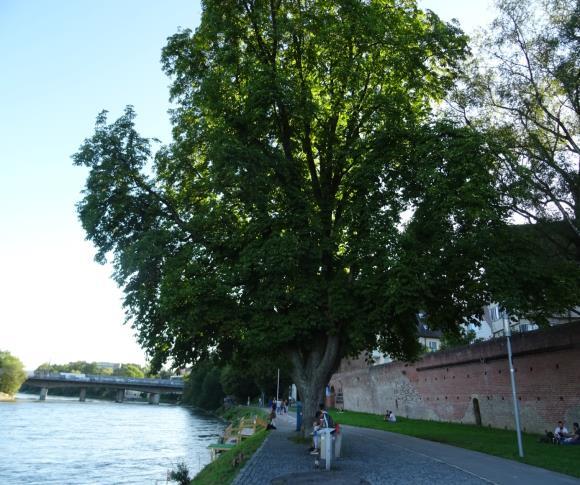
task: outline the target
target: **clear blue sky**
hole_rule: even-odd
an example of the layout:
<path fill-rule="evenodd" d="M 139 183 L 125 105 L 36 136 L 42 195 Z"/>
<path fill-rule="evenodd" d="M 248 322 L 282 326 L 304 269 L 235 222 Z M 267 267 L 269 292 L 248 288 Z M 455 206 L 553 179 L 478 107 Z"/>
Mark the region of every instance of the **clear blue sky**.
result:
<path fill-rule="evenodd" d="M 70 157 L 92 132 L 96 115 L 102 109 L 110 110 L 110 119 L 115 119 L 127 104 L 133 104 L 138 114 L 137 124 L 142 135 L 169 141 L 168 106 L 168 80 L 160 69 L 160 52 L 166 41 L 180 26 L 194 28 L 199 22 L 200 2 L 181 0 L 0 0 L 0 350 L 8 350 L 23 360 L 29 370 L 44 362 L 63 363 L 74 360 L 129 362 L 144 363 L 145 359 L 129 328 L 123 325 L 122 294 L 110 278 L 110 267 L 93 263 L 94 249 L 86 242 L 75 212 L 75 203 L 79 200 L 86 172 L 72 165 Z M 457 17 L 468 32 L 490 19 L 489 0 L 421 0 L 419 5 L 433 10 L 446 20 Z"/>

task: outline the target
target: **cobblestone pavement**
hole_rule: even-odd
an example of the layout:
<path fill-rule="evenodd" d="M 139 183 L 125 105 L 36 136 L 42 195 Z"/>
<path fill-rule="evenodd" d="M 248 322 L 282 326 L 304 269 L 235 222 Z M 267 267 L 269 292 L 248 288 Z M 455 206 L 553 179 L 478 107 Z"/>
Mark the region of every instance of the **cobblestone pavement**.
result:
<path fill-rule="evenodd" d="M 349 430 L 343 432 L 342 458 L 334 462 L 331 472 L 315 468 L 315 456 L 308 454 L 307 445 L 296 443 L 289 438 L 296 436 L 294 419 L 289 416 L 280 416 L 278 420 L 278 429 L 271 432 L 269 437 L 242 470 L 234 482 L 235 485 L 265 485 L 333 483 L 337 484 L 370 484 L 374 485 L 393 484 L 430 484 L 437 483 L 471 485 L 480 485 L 488 482 L 441 462 L 435 461 L 428 457 L 409 453 L 405 450 L 391 446 L 386 442 L 367 440 L 349 440 Z"/>
<path fill-rule="evenodd" d="M 288 415 L 277 417 L 278 429 L 272 431 L 261 447 L 248 462 L 234 481 L 234 485 L 294 485 L 326 483 L 340 485 L 432 484 L 461 485 L 506 484 L 518 483 L 533 484 L 580 484 L 580 480 L 515 462 L 449 446 L 385 432 L 346 426 L 343 430 L 342 457 L 334 462 L 331 472 L 324 470 L 323 461 L 321 469 L 315 467 L 315 456 L 308 454 L 307 445 L 294 443 L 290 438 L 297 436 L 294 417 Z"/>

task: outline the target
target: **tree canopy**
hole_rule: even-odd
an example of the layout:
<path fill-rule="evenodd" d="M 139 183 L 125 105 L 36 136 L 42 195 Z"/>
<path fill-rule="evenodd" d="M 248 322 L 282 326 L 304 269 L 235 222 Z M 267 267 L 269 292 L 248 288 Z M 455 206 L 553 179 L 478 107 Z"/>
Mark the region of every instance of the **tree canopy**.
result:
<path fill-rule="evenodd" d="M 27 376 L 22 363 L 18 358 L 5 351 L 0 351 L 0 392 L 11 395 L 15 394 L 21 386 L 24 381 L 26 380 Z"/>
<path fill-rule="evenodd" d="M 564 221 L 568 239 L 576 248 L 576 258 L 580 261 L 580 99 L 580 5 L 576 0 L 523 1 L 503 0 L 498 2 L 499 14 L 488 35 L 486 46 L 492 56 L 492 64 L 483 68 L 480 76 L 476 77 L 493 122 L 510 128 L 512 152 L 519 155 L 505 166 L 503 182 L 512 202 L 512 209 L 531 222 Z"/>
<path fill-rule="evenodd" d="M 547 317 L 563 310 L 575 311 L 580 299 L 580 36 L 580 4 L 575 0 L 499 0 L 497 4 L 499 14 L 483 37 L 472 70 L 466 70 L 465 87 L 458 98 L 462 113 L 469 124 L 492 133 L 496 143 L 495 156 L 499 164 L 497 187 L 503 201 L 519 224 L 525 221 L 529 228 L 515 226 L 497 235 L 496 257 L 488 267 L 490 287 L 497 301 L 517 314 L 528 316 L 540 323 L 547 321 Z"/>
<path fill-rule="evenodd" d="M 434 13 L 421 11 L 412 0 L 273 1 L 204 1 L 200 27 L 194 32 L 185 29 L 171 37 L 163 51 L 163 67 L 172 80 L 174 143 L 155 152 L 153 142 L 136 133 L 134 111 L 130 106 L 122 117 L 109 125 L 105 112 L 98 117 L 94 135 L 85 141 L 73 159 L 90 170 L 78 211 L 88 238 L 96 245 L 98 262 L 112 256 L 116 280 L 124 289 L 127 315 L 156 366 L 170 358 L 176 366 L 212 357 L 243 361 L 286 359 L 305 404 L 305 415 L 313 414 L 325 385 L 343 357 L 377 347 L 395 357 L 412 358 L 420 349 L 416 336 L 416 312 L 426 308 L 443 325 L 456 325 L 485 299 L 480 261 L 485 255 L 487 227 L 501 223 L 505 208 L 494 200 L 494 160 L 488 141 L 470 127 L 432 120 L 431 109 L 450 90 L 467 50 L 467 39 L 456 26 L 442 22 Z"/>

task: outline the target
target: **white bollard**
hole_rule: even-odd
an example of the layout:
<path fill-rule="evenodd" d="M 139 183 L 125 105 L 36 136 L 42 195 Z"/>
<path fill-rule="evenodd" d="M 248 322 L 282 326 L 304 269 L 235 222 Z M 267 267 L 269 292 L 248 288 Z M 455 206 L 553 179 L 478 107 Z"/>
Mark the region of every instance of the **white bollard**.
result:
<path fill-rule="evenodd" d="M 334 429 L 328 428 L 324 428 L 319 431 L 320 435 L 321 444 L 320 449 L 320 457 L 325 460 L 325 467 L 328 472 L 331 468 L 331 466 L 334 453 Z"/>

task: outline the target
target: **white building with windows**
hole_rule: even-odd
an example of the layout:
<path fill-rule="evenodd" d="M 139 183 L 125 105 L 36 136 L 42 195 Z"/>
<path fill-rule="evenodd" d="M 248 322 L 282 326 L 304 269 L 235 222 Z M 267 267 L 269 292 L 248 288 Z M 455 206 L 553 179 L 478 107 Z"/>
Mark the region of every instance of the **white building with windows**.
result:
<path fill-rule="evenodd" d="M 441 331 L 433 331 L 423 322 L 424 314 L 417 314 L 418 326 L 418 342 L 429 352 L 434 352 L 440 350 L 442 333 Z M 388 363 L 394 360 L 388 355 L 384 354 L 377 350 L 374 350 L 371 355 L 373 360 L 373 365 L 379 365 Z"/>
<path fill-rule="evenodd" d="M 484 307 L 484 321 L 491 332 L 491 338 L 500 337 L 504 335 L 504 316 L 500 309 L 499 304 L 495 303 Z M 534 322 L 528 319 L 505 315 L 509 322 L 512 333 L 520 333 L 527 332 L 539 329 L 539 326 Z M 580 307 L 577 307 L 565 313 L 554 315 L 548 319 L 550 326 L 568 323 L 580 322 Z"/>

